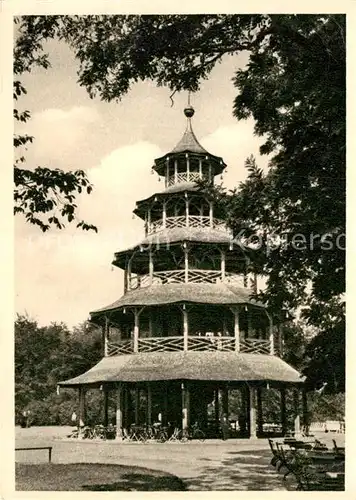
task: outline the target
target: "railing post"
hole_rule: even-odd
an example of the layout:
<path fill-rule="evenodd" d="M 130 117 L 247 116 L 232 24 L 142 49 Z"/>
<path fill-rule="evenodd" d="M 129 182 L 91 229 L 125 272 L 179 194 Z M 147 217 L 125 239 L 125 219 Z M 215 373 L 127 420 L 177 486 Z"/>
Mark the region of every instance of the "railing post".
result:
<path fill-rule="evenodd" d="M 188 312 L 186 308 L 186 304 L 183 304 L 183 350 L 186 351 L 188 350 Z"/>

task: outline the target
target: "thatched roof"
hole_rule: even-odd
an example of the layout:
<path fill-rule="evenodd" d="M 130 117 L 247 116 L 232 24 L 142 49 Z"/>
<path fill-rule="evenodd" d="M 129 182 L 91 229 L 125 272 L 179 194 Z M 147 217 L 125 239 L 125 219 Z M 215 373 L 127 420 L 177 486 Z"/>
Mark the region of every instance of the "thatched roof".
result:
<path fill-rule="evenodd" d="M 266 307 L 260 302 L 255 301 L 250 298 L 251 291 L 245 288 L 224 284 L 209 284 L 184 283 L 180 284 L 174 284 L 154 285 L 144 288 L 129 291 L 117 301 L 103 308 L 94 311 L 90 313 L 93 317 L 113 310 L 131 306 L 144 306 L 165 305 L 177 303 L 187 303 L 206 304 L 225 305 L 250 304 L 259 307 Z"/>
<path fill-rule="evenodd" d="M 59 385 L 74 387 L 82 385 L 99 385 L 106 382 L 130 382 L 176 380 L 225 381 L 261 381 L 295 383 L 300 383 L 304 380 L 297 371 L 279 358 L 271 355 L 243 354 L 232 352 L 206 352 L 188 351 L 186 352 L 162 352 L 121 355 L 103 358 L 98 364 L 82 375 L 59 383 Z"/>

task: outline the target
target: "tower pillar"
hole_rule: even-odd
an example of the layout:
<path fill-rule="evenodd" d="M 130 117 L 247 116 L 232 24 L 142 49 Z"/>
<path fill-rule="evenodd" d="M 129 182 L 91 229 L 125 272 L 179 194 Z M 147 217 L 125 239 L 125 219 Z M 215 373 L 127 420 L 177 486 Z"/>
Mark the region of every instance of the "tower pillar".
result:
<path fill-rule="evenodd" d="M 187 433 L 189 425 L 190 409 L 190 399 L 189 386 L 187 382 L 182 382 L 181 386 L 182 394 L 182 428 L 183 434 Z"/>
<path fill-rule="evenodd" d="M 250 420 L 250 439 L 254 439 L 257 438 L 256 427 L 256 388 L 250 384 L 249 389 L 249 410 L 250 416 L 249 414 Z"/>
<path fill-rule="evenodd" d="M 116 386 L 116 440 L 117 440 L 121 441 L 123 436 L 122 437 L 123 417 L 123 410 L 122 406 L 123 398 L 122 384 L 120 381 Z"/>

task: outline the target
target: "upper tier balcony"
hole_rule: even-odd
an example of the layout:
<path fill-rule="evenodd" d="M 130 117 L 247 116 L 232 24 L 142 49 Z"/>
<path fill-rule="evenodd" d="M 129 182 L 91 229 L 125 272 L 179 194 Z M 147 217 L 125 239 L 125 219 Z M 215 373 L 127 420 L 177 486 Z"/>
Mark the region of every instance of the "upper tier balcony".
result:
<path fill-rule="evenodd" d="M 204 177 L 202 172 L 191 172 L 187 171 L 185 172 L 176 172 L 175 174 L 166 176 L 166 187 L 169 187 L 179 183 L 190 183 L 202 181 Z"/>
<path fill-rule="evenodd" d="M 213 229 L 219 231 L 230 234 L 231 232 L 227 227 L 226 223 L 220 219 L 208 216 L 189 215 L 185 216 L 176 216 L 163 218 L 150 223 L 147 227 L 147 236 L 167 229 L 184 228 Z"/>
<path fill-rule="evenodd" d="M 152 275 L 148 274 L 140 275 L 131 275 L 128 281 L 128 290 L 132 290 L 152 286 L 168 284 L 194 283 L 199 284 L 218 284 L 222 283 L 229 284 L 241 287 L 247 287 L 247 278 L 236 273 L 228 272 L 223 273 L 219 270 L 186 269 L 187 271 L 180 269 L 176 270 L 172 270 L 153 272 Z"/>

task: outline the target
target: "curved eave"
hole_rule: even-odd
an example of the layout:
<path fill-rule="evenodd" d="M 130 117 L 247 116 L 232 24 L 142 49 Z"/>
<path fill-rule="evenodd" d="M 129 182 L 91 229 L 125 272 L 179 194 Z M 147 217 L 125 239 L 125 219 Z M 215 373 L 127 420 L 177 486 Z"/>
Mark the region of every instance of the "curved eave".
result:
<path fill-rule="evenodd" d="M 161 157 L 154 160 L 153 170 L 155 170 L 159 175 L 164 176 L 166 172 L 166 163 L 167 159 L 174 158 L 185 158 L 186 154 L 189 154 L 190 158 L 194 158 L 210 160 L 213 166 L 213 171 L 214 175 L 219 175 L 227 166 L 222 158 L 211 154 L 207 152 L 197 152 L 186 149 L 179 151 L 173 151 L 168 153 Z"/>
<path fill-rule="evenodd" d="M 122 355 L 103 358 L 98 364 L 83 374 L 71 379 L 59 382 L 58 385 L 68 387 L 77 387 L 83 385 L 97 386 L 103 383 L 176 380 L 215 381 L 244 382 L 262 382 L 300 384 L 304 382 L 304 377 L 296 370 L 278 357 L 269 355 L 249 354 L 230 352 L 205 352 L 189 351 L 187 352 L 167 352 L 143 353 L 128 355 Z"/>
<path fill-rule="evenodd" d="M 238 243 L 227 233 L 208 228 L 173 228 L 154 233 L 148 236 L 140 242 L 132 247 L 116 252 L 112 265 L 122 268 L 124 267 L 127 257 L 136 251 L 147 251 L 153 246 L 159 247 L 187 242 L 201 244 L 218 244 L 228 246 L 238 247 Z"/>
<path fill-rule="evenodd" d="M 155 199 L 164 199 L 168 197 L 170 198 L 181 195 L 185 193 L 189 193 L 195 196 L 206 196 L 199 188 L 199 187 L 196 183 L 192 183 L 181 183 L 171 186 L 164 190 L 153 194 L 147 198 L 140 200 L 136 201 L 136 207 L 133 211 L 138 217 L 144 218 L 147 208 L 154 203 Z"/>
<path fill-rule="evenodd" d="M 248 289 L 226 284 L 207 284 L 186 283 L 178 284 L 174 284 L 154 285 L 144 288 L 129 291 L 118 300 L 107 306 L 91 312 L 90 315 L 93 320 L 108 313 L 128 307 L 148 306 L 167 305 L 181 303 L 220 305 L 239 305 L 249 304 L 261 308 L 265 308 L 264 304 L 251 298 L 251 291 Z"/>

